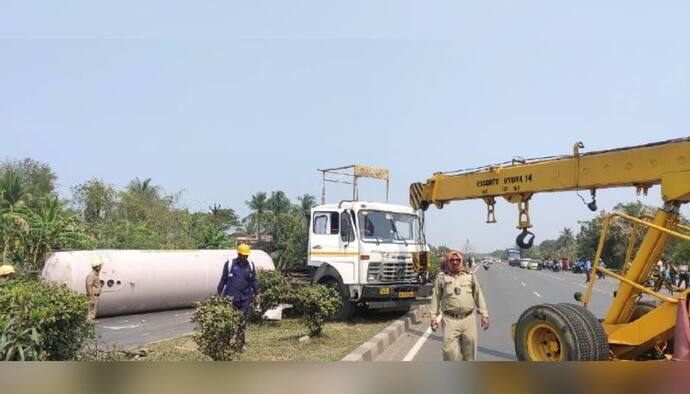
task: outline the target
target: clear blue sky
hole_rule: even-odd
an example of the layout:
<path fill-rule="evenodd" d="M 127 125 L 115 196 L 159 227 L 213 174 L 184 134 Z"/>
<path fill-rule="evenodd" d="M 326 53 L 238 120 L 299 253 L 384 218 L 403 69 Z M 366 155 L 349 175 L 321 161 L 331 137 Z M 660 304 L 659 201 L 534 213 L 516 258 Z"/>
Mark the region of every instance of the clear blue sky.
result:
<path fill-rule="evenodd" d="M 409 183 L 423 180 L 436 171 L 471 167 L 507 160 L 516 155 L 527 157 L 569 153 L 574 142 L 582 139 L 589 151 L 690 136 L 690 7 L 687 2 L 609 1 L 545 2 L 373 1 L 344 1 L 199 1 L 195 2 L 121 1 L 107 5 L 89 1 L 37 2 L 0 0 L 0 158 L 30 157 L 49 163 L 58 175 L 61 194 L 68 198 L 70 187 L 94 176 L 121 187 L 134 177 L 151 178 L 169 192 L 183 191 L 183 204 L 196 211 L 216 202 L 248 214 L 244 202 L 256 191 L 284 190 L 292 199 L 303 193 L 320 194 L 318 167 L 363 163 L 391 169 L 393 202 L 406 203 Z M 428 241 L 460 247 L 468 237 L 476 250 L 487 251 L 512 244 L 516 233 L 516 207 L 500 201 L 497 209 L 499 224 L 486 225 L 483 202 L 453 203 L 442 211 L 431 209 L 428 215 Z M 537 195 L 531 203 L 537 241 L 556 236 L 559 230 L 593 216 L 574 193 Z M 634 201 L 634 190 L 600 191 L 599 206 L 609 210 L 617 201 Z M 373 183 L 361 191 L 364 198 L 381 199 L 383 188 Z M 659 204 L 658 187 L 643 202 Z M 347 188 L 335 188 L 332 199 L 347 197 Z"/>

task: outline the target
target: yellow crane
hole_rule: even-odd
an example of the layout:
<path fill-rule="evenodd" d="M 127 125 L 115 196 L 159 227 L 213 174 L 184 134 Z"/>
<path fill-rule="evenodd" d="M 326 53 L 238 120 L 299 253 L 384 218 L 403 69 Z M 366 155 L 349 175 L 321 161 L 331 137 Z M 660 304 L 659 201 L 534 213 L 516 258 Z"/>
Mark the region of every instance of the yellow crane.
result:
<path fill-rule="evenodd" d="M 605 317 L 600 321 L 587 309 L 596 277 L 592 275 L 584 297 L 576 297 L 582 304 L 548 304 L 536 305 L 524 311 L 512 328 L 518 358 L 522 360 L 588 360 L 637 359 L 664 352 L 673 335 L 678 307 L 686 307 L 688 289 L 674 297 L 669 297 L 644 286 L 670 237 L 690 241 L 689 228 L 679 225 L 679 207 L 690 200 L 690 137 L 603 151 L 581 153 L 584 146 L 581 142 L 575 144 L 571 155 L 546 157 L 528 160 L 517 158 L 505 163 L 464 170 L 436 173 L 425 182 L 410 185 L 410 203 L 413 208 L 424 210 L 433 205 L 440 209 L 452 201 L 483 199 L 487 206 L 487 223 L 496 223 L 494 207 L 498 196 L 517 205 L 519 235 L 515 242 L 522 248 L 532 247 L 535 235 L 527 229 L 532 227 L 528 203 L 535 193 L 576 190 L 589 192 L 592 200 L 586 205 L 596 212 L 596 190 L 617 187 L 634 187 L 638 194 L 647 192 L 651 186 L 660 185 L 663 205 L 652 218 L 638 218 L 615 212 L 606 216 L 593 266 L 593 273 L 601 271 L 621 282 Z M 622 276 L 598 266 L 610 222 L 623 219 L 633 225 L 633 235 L 629 241 L 627 268 Z M 632 250 L 635 235 L 643 228 L 647 229 L 633 259 Z M 659 301 L 651 304 L 641 300 L 644 293 Z"/>

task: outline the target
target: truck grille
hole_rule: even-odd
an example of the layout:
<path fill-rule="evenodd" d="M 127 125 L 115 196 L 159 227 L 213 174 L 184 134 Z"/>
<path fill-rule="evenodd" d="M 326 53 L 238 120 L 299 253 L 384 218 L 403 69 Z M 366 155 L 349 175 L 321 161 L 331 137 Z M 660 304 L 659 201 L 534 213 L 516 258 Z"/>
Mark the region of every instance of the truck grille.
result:
<path fill-rule="evenodd" d="M 416 282 L 416 273 L 414 269 L 411 256 L 399 255 L 393 255 L 385 256 L 381 263 L 370 263 L 368 269 L 368 277 L 374 276 L 376 282 Z"/>

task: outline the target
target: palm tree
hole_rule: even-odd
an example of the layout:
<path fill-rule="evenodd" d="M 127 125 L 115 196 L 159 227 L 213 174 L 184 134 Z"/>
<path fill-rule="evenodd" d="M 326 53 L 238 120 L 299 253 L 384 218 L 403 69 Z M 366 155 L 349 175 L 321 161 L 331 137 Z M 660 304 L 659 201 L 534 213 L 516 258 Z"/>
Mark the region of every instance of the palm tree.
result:
<path fill-rule="evenodd" d="M 13 171 L 7 171 L 0 179 L 0 237 L 3 242 L 2 260 L 3 264 L 7 264 L 7 256 L 10 249 L 19 249 L 23 238 L 29 233 L 29 225 L 23 213 L 24 209 L 25 201 L 28 195 L 19 175 Z"/>
<path fill-rule="evenodd" d="M 272 211 L 275 215 L 279 215 L 285 213 L 289 211 L 291 207 L 291 203 L 285 193 L 281 191 L 273 191 L 267 201 L 268 210 Z"/>
<path fill-rule="evenodd" d="M 296 199 L 300 202 L 299 207 L 301 211 L 304 218 L 309 218 L 311 210 L 316 204 L 316 200 L 314 196 L 309 194 L 304 194 Z"/>
<path fill-rule="evenodd" d="M 565 247 L 567 247 L 571 245 L 575 242 L 575 239 L 573 233 L 571 229 L 567 227 L 564 227 L 559 236 L 559 242 L 560 246 Z"/>
<path fill-rule="evenodd" d="M 576 240 L 572 230 L 566 226 L 560 233 L 559 237 L 556 242 L 556 251 L 560 257 L 566 257 L 571 260 L 575 258 L 576 246 Z"/>
<path fill-rule="evenodd" d="M 13 171 L 7 171 L 0 179 L 0 206 L 4 208 L 9 208 L 10 211 L 14 211 L 24 205 L 26 200 L 30 196 L 22 183 L 20 175 Z"/>
<path fill-rule="evenodd" d="M 127 190 L 132 193 L 147 197 L 151 199 L 159 197 L 160 191 L 160 187 L 151 184 L 152 178 L 147 178 L 142 181 L 137 177 L 128 184 Z"/>
<path fill-rule="evenodd" d="M 253 211 L 245 220 L 256 223 L 257 236 L 258 240 L 261 240 L 261 236 L 262 230 L 261 223 L 264 216 L 266 212 L 269 208 L 268 205 L 267 194 L 264 192 L 258 192 L 252 196 L 251 200 L 244 203 Z"/>

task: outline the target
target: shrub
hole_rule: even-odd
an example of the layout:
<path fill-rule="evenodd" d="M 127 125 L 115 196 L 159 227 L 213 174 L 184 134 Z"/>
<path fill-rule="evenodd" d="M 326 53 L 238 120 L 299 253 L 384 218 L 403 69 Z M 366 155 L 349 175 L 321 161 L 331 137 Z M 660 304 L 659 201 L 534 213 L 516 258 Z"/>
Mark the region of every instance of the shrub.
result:
<path fill-rule="evenodd" d="M 200 351 L 214 360 L 221 361 L 230 361 L 235 353 L 239 350 L 240 345 L 237 340 L 237 335 L 239 331 L 242 317 L 242 312 L 233 307 L 232 302 L 230 297 L 220 297 L 216 295 L 205 301 L 197 303 L 197 307 L 191 320 L 199 325 L 194 334 L 194 339 Z"/>
<path fill-rule="evenodd" d="M 40 360 L 41 354 L 40 343 L 40 337 L 34 328 L 27 329 L 19 328 L 15 318 L 8 320 L 0 336 L 0 360 L 5 361 L 33 361 Z"/>
<path fill-rule="evenodd" d="M 311 336 L 319 336 L 321 335 L 324 322 L 341 308 L 342 304 L 341 294 L 334 288 L 319 284 L 319 285 L 304 286 L 297 289 L 295 300 L 296 306 L 303 315 L 303 320 Z"/>
<path fill-rule="evenodd" d="M 250 311 L 252 320 L 260 320 L 265 312 L 276 307 L 282 303 L 291 303 L 294 297 L 292 287 L 289 281 L 281 272 L 274 270 L 257 270 L 257 279 L 262 295 L 258 313 L 253 307 Z"/>
<path fill-rule="evenodd" d="M 4 282 L 0 284 L 0 326 L 16 339 L 23 338 L 20 342 L 25 344 L 34 342 L 39 358 L 49 360 L 71 360 L 75 359 L 85 340 L 94 336 L 94 323 L 87 321 L 88 300 L 85 296 L 63 287 L 54 286 L 45 282 L 25 279 L 18 279 Z M 34 338 L 39 338 L 40 345 L 36 346 Z M 37 336 L 33 335 L 34 330 Z"/>

